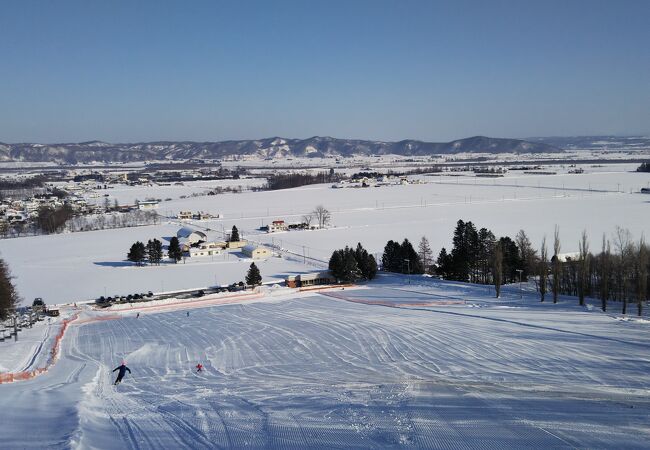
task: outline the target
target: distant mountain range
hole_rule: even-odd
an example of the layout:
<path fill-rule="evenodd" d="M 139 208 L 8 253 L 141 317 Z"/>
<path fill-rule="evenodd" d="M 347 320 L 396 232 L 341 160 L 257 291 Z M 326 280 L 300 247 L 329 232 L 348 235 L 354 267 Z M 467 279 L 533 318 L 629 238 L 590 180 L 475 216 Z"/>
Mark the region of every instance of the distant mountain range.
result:
<path fill-rule="evenodd" d="M 172 142 L 168 141 L 140 143 L 112 144 L 99 141 L 61 144 L 35 144 L 31 143 L 5 144 L 0 143 L 0 161 L 51 162 L 66 164 L 101 162 L 130 162 L 159 160 L 217 159 L 234 155 L 253 155 L 264 158 L 309 157 L 347 157 L 365 155 L 383 155 L 392 154 L 408 156 L 421 156 L 437 154 L 472 153 L 553 153 L 563 151 L 553 145 L 543 142 L 532 142 L 516 139 L 494 138 L 478 136 L 444 143 L 436 143 L 413 140 L 405 140 L 397 142 L 389 142 L 349 139 L 339 139 L 328 137 L 314 137 L 306 139 L 289 139 L 276 137 L 256 140 L 244 140 L 213 142 Z"/>

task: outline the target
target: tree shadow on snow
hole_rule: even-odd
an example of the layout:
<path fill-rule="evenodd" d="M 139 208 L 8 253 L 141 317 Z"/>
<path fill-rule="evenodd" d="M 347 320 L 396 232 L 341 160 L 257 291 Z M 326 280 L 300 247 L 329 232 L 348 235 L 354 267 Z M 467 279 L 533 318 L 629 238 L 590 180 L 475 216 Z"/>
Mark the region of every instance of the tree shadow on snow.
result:
<path fill-rule="evenodd" d="M 101 261 L 99 262 L 94 262 L 92 263 L 99 266 L 108 267 L 120 267 L 135 266 L 132 262 L 126 261 Z"/>

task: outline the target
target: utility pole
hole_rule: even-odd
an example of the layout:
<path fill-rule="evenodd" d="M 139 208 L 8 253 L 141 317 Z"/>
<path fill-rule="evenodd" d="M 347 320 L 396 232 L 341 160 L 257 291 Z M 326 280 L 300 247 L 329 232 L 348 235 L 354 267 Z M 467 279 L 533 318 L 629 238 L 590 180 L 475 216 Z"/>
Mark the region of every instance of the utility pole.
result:
<path fill-rule="evenodd" d="M 407 270 L 408 282 L 409 286 L 411 284 L 410 275 L 410 261 L 407 257 L 407 259 L 403 259 L 405 260 L 403 261 L 407 263 Z"/>
<path fill-rule="evenodd" d="M 17 314 L 14 309 L 13 321 L 14 331 L 14 340 L 17 341 Z"/>
<path fill-rule="evenodd" d="M 519 287 L 520 299 L 522 299 L 522 274 L 523 270 L 521 269 L 516 269 L 516 273 L 517 271 L 519 275 Z"/>

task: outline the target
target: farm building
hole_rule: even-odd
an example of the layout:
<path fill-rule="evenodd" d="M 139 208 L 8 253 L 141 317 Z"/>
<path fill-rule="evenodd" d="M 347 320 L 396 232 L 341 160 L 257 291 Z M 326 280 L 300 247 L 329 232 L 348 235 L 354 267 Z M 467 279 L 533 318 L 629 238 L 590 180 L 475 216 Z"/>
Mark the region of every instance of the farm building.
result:
<path fill-rule="evenodd" d="M 238 241 L 231 241 L 227 242 L 227 248 L 232 249 L 240 249 L 246 246 L 248 242 L 245 240 L 240 240 Z"/>
<path fill-rule="evenodd" d="M 202 243 L 195 247 L 189 247 L 188 251 L 190 257 L 213 256 L 217 255 L 221 253 L 224 247 L 221 242 L 206 242 Z"/>
<path fill-rule="evenodd" d="M 139 201 L 138 200 L 137 205 L 140 210 L 145 210 L 154 209 L 158 207 L 159 203 L 157 200 L 146 200 L 144 201 Z"/>
<path fill-rule="evenodd" d="M 195 230 L 186 227 L 180 228 L 177 233 L 177 237 L 180 239 L 184 239 L 189 245 L 196 244 L 207 241 L 207 235 L 201 231 Z"/>
<path fill-rule="evenodd" d="M 332 276 L 329 271 L 325 271 L 321 272 L 316 272 L 301 274 L 293 276 L 288 276 L 285 281 L 286 285 L 293 288 L 297 287 L 301 287 L 317 285 L 331 284 L 335 283 L 335 279 Z"/>
<path fill-rule="evenodd" d="M 271 250 L 265 247 L 257 246 L 254 244 L 248 244 L 242 248 L 243 254 L 251 258 L 256 259 L 267 258 L 271 256 Z"/>

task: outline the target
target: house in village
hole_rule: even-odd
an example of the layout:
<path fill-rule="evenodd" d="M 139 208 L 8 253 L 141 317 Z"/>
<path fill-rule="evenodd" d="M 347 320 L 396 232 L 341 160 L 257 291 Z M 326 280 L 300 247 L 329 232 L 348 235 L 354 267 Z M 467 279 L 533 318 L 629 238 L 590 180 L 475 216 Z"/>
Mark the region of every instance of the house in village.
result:
<path fill-rule="evenodd" d="M 202 242 L 207 242 L 207 235 L 203 232 L 184 227 L 177 231 L 177 236 L 178 238 L 191 246 L 193 245 L 197 245 Z"/>
<path fill-rule="evenodd" d="M 260 259 L 267 258 L 271 256 L 271 250 L 266 247 L 260 246 L 253 244 L 248 244 L 242 248 L 242 253 L 247 256 L 253 259 Z"/>
<path fill-rule="evenodd" d="M 268 231 L 269 233 L 274 232 L 287 231 L 288 229 L 287 225 L 284 220 L 274 220 L 268 227 Z"/>
<path fill-rule="evenodd" d="M 225 242 L 203 242 L 194 247 L 189 247 L 188 252 L 190 257 L 194 257 L 213 256 L 221 254 L 225 247 Z"/>

